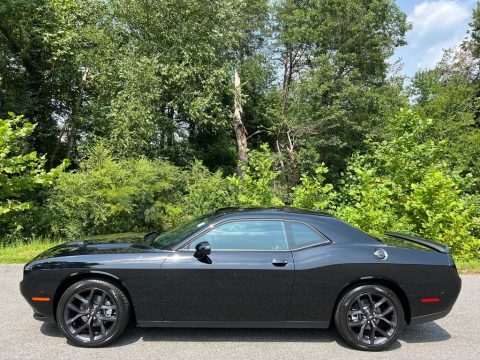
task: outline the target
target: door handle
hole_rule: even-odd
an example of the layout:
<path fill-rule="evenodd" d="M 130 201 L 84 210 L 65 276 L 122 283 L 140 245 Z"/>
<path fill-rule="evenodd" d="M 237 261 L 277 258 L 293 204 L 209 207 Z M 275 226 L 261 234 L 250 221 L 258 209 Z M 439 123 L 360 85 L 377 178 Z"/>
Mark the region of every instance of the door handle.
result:
<path fill-rule="evenodd" d="M 282 267 L 287 265 L 288 263 L 288 261 L 286 260 L 273 259 L 272 262 L 273 265 L 278 267 Z"/>

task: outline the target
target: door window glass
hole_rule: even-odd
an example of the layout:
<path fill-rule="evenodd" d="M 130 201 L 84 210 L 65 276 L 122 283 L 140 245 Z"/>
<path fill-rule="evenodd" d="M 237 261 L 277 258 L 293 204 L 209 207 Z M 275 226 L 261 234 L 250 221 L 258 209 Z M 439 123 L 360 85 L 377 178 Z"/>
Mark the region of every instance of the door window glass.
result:
<path fill-rule="evenodd" d="M 189 245 L 189 249 L 194 249 L 199 242 L 205 241 L 209 242 L 212 250 L 287 250 L 288 246 L 284 226 L 282 221 L 268 220 L 249 220 L 247 221 L 234 221 L 223 224 L 202 235 L 196 239 Z"/>

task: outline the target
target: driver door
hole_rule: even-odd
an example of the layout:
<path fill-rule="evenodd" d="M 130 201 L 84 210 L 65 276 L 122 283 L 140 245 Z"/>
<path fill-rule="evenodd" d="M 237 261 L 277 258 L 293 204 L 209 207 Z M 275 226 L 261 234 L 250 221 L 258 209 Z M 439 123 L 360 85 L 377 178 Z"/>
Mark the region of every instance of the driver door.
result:
<path fill-rule="evenodd" d="M 283 221 L 279 220 L 236 220 L 222 223 L 200 235 L 184 248 L 171 254 L 165 261 L 162 267 L 160 283 L 162 288 L 161 297 L 164 320 L 169 321 L 280 321 L 285 320 L 293 287 L 294 271 L 293 257 L 289 249 Z M 196 244 L 207 241 L 211 247 L 211 252 L 207 259 L 198 259 L 194 257 Z"/>

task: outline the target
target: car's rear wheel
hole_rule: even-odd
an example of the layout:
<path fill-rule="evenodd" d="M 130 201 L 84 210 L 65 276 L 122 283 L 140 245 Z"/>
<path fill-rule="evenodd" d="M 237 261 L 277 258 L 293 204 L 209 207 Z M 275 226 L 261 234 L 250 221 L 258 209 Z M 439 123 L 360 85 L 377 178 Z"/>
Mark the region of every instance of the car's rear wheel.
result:
<path fill-rule="evenodd" d="M 405 324 L 404 313 L 402 305 L 396 294 L 386 287 L 379 285 L 359 285 L 348 291 L 343 295 L 338 304 L 335 314 L 335 324 L 338 332 L 347 343 L 354 348 L 362 350 L 375 351 L 385 350 L 397 340 L 403 330 Z"/>
<path fill-rule="evenodd" d="M 90 279 L 80 281 L 70 286 L 62 295 L 57 306 L 56 317 L 59 328 L 68 340 L 75 345 L 85 347 L 101 347 L 109 344 L 119 337 L 129 322 L 130 314 L 130 305 L 128 299 L 123 291 L 113 284 L 102 280 L 94 279 Z"/>

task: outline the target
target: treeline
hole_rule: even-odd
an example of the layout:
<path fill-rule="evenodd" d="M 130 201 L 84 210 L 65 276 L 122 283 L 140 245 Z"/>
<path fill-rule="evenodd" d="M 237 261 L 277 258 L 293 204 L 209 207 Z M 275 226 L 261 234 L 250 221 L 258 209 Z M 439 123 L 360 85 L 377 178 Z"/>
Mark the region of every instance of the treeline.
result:
<path fill-rule="evenodd" d="M 387 62 L 397 47 L 405 44 L 404 36 L 410 27 L 394 0 L 355 1 L 317 0 L 306 1 L 220 0 L 208 1 L 186 0 L 4 0 L 0 5 L 0 119 L 0 182 L 0 235 L 5 241 L 36 236 L 71 238 L 88 234 L 166 228 L 217 207 L 233 205 L 291 205 L 330 211 L 376 235 L 389 230 L 410 232 L 450 244 L 455 254 L 463 258 L 479 257 L 480 112 L 479 107 L 480 11 L 473 12 L 470 34 L 460 49 L 449 50 L 435 69 L 418 72 L 407 85 Z"/>

